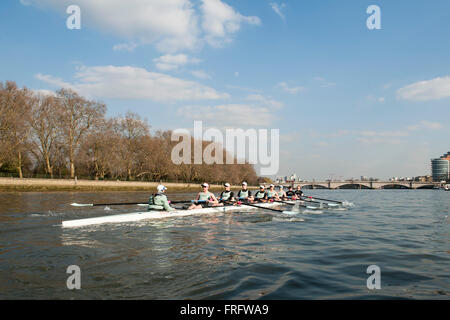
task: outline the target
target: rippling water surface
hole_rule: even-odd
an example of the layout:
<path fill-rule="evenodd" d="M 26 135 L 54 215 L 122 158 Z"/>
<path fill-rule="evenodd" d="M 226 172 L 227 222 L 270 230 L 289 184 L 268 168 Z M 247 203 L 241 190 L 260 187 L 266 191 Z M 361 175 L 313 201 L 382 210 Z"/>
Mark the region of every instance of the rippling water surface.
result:
<path fill-rule="evenodd" d="M 344 211 L 325 211 L 321 214 L 282 215 L 267 211 L 224 213 L 217 215 L 192 216 L 134 223 L 112 224 L 62 230 L 60 221 L 143 210 L 135 206 L 76 208 L 67 205 L 73 202 L 133 202 L 147 199 L 147 194 L 139 192 L 89 193 L 0 193 L 0 298 L 5 299 L 377 299 L 381 298 L 450 299 L 449 263 L 450 259 L 450 192 L 431 190 L 309 190 L 307 195 L 353 202 L 356 206 Z M 66 268 L 71 265 L 78 265 L 81 269 L 81 290 L 68 291 Z M 367 290 L 367 267 L 374 264 L 381 268 L 381 290 Z M 194 197 L 186 194 L 175 194 L 171 199 L 184 199 Z"/>

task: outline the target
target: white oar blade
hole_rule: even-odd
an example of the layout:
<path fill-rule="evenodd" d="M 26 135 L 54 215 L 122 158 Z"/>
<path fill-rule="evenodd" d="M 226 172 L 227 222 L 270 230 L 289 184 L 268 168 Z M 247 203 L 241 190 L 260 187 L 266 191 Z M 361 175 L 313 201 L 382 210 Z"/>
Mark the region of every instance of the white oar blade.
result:
<path fill-rule="evenodd" d="M 137 204 L 137 206 L 144 207 L 148 207 L 148 204 L 142 204 L 144 203 L 140 204 Z"/>
<path fill-rule="evenodd" d="M 281 213 L 291 215 L 295 215 L 299 213 L 298 211 L 284 211 Z"/>
<path fill-rule="evenodd" d="M 326 204 L 330 207 L 338 207 L 339 205 L 340 204 L 328 203 Z"/>
<path fill-rule="evenodd" d="M 71 206 L 82 207 L 94 206 L 92 205 L 94 204 L 86 204 L 72 203 Z"/>

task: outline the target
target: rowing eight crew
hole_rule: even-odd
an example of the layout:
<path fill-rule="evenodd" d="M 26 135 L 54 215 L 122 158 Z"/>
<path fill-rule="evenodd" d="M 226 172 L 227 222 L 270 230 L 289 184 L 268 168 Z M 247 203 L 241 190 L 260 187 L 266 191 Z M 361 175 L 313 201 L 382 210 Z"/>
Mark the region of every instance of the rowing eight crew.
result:
<path fill-rule="evenodd" d="M 283 186 L 279 186 L 280 190 L 277 192 L 273 184 L 269 185 L 269 190 L 265 191 L 265 186 L 261 185 L 258 191 L 252 197 L 252 192 L 248 190 L 248 186 L 246 182 L 242 182 L 242 188 L 237 194 L 236 199 L 251 203 L 288 200 L 299 200 L 303 195 L 300 185 L 294 192 L 292 186 L 289 186 L 287 193 L 283 191 Z M 223 206 L 227 204 L 235 204 L 236 202 L 233 191 L 231 191 L 231 186 L 228 182 L 224 184 L 225 190 L 221 192 L 219 199 L 211 192 L 209 190 L 209 186 L 206 182 L 201 185 L 202 191 L 198 193 L 196 199 L 192 205 L 188 207 L 188 210 L 197 209 L 208 207 L 212 207 Z M 166 187 L 160 184 L 157 188 L 157 193 L 150 196 L 149 203 L 149 210 L 172 211 L 177 209 L 171 207 L 166 195 L 165 196 Z"/>

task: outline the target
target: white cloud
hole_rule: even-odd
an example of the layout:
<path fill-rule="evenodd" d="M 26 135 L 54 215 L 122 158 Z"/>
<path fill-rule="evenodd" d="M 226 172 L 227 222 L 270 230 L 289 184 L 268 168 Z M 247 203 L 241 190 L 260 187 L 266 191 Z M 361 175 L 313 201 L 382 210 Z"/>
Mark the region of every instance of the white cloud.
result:
<path fill-rule="evenodd" d="M 70 88 L 73 86 L 69 83 L 64 81 L 60 78 L 58 78 L 48 75 L 40 74 L 40 73 L 35 75 L 35 78 L 42 81 L 52 85 L 56 87 L 63 88 Z"/>
<path fill-rule="evenodd" d="M 450 76 L 440 77 L 431 80 L 425 81 L 420 81 L 409 85 L 404 87 L 397 90 L 397 96 L 399 99 L 413 101 L 422 101 L 437 100 L 450 97 Z"/>
<path fill-rule="evenodd" d="M 209 79 L 211 79 L 211 76 L 209 74 L 202 70 L 195 70 L 191 71 L 191 74 L 197 78 L 204 80 Z"/>
<path fill-rule="evenodd" d="M 294 87 L 289 87 L 287 83 L 283 82 L 280 82 L 275 86 L 281 88 L 282 90 L 291 94 L 295 94 L 297 93 L 305 90 L 305 88 L 300 86 Z"/>
<path fill-rule="evenodd" d="M 224 43 L 231 42 L 231 35 L 235 33 L 239 30 L 242 23 L 247 23 L 253 25 L 260 25 L 261 23 L 260 18 L 253 16 L 244 16 L 237 12 L 229 5 L 219 0 L 202 0 L 201 10 L 203 14 L 202 19 L 202 26 L 205 36 L 206 41 L 211 45 L 215 47 L 221 47 Z"/>
<path fill-rule="evenodd" d="M 409 132 L 405 130 L 397 130 L 393 131 L 363 131 L 357 132 L 356 140 L 361 143 L 367 145 L 375 144 L 396 145 L 401 144 L 402 142 L 401 138 L 410 136 Z"/>
<path fill-rule="evenodd" d="M 280 5 L 277 3 L 273 2 L 271 3 L 270 4 L 271 8 L 275 11 L 274 12 L 282 18 L 282 20 L 285 20 L 285 16 L 282 11 L 286 6 L 285 2 Z"/>
<path fill-rule="evenodd" d="M 120 99 L 147 99 L 162 102 L 167 102 L 193 100 L 212 100 L 229 98 L 229 94 L 221 93 L 210 87 L 202 85 L 194 81 L 188 81 L 170 76 L 165 74 L 150 72 L 142 68 L 138 68 L 129 66 L 102 66 L 84 67 L 79 67 L 75 75 L 76 83 L 69 83 L 49 75 L 37 74 L 36 78 L 50 84 L 59 87 L 71 88 L 79 93 L 88 97 Z"/>
<path fill-rule="evenodd" d="M 214 125 L 220 127 L 234 127 L 238 126 L 243 127 L 269 127 L 273 121 L 278 118 L 274 115 L 283 107 L 282 103 L 271 98 L 260 94 L 251 94 L 246 97 L 247 103 L 225 104 L 213 106 L 186 106 L 178 110 L 178 115 L 193 120 L 202 120 L 210 125 Z"/>
<path fill-rule="evenodd" d="M 365 145 L 379 144 L 398 145 L 402 143 L 403 142 L 399 139 L 385 138 L 373 137 L 369 138 L 365 137 L 358 137 L 356 140 L 361 143 Z"/>
<path fill-rule="evenodd" d="M 185 54 L 180 54 L 174 55 L 169 54 L 153 59 L 153 61 L 158 69 L 164 71 L 168 71 L 177 69 L 182 66 L 189 64 L 197 64 L 202 61 L 201 60 L 196 58 L 192 58 Z"/>
<path fill-rule="evenodd" d="M 36 89 L 31 91 L 35 92 L 34 93 L 34 94 L 40 96 L 38 95 L 49 96 L 56 96 L 56 93 L 54 91 L 43 89 Z"/>
<path fill-rule="evenodd" d="M 423 129 L 439 130 L 439 129 L 443 128 L 442 124 L 438 123 L 440 122 L 421 121 L 419 124 L 413 125 L 408 126 L 407 129 L 413 131 Z"/>
<path fill-rule="evenodd" d="M 92 27 L 100 30 L 129 40 L 138 41 L 144 44 L 154 43 L 160 51 L 169 52 L 195 48 L 197 44 L 199 35 L 198 18 L 192 3 L 188 0 L 154 0 L 150 1 L 134 0 L 123 1 L 119 0 L 79 0 L 75 3 L 81 8 L 82 22 L 82 27 Z M 67 7 L 73 4 L 73 0 L 29 0 L 37 5 L 54 9 L 59 12 L 64 12 Z"/>
<path fill-rule="evenodd" d="M 322 141 L 319 142 L 314 145 L 317 147 L 327 147 L 330 145 L 326 142 Z"/>
<path fill-rule="evenodd" d="M 223 127 L 234 127 L 238 126 L 243 127 L 265 127 L 269 126 L 275 118 L 269 109 L 246 104 L 223 104 L 225 105 L 207 106 L 186 106 L 178 109 L 177 114 L 178 116 L 193 120 L 202 120 L 210 126 Z"/>
<path fill-rule="evenodd" d="M 327 81 L 327 80 L 321 77 L 316 77 L 313 79 L 321 85 L 319 86 L 324 88 L 329 87 L 336 86 L 336 83 Z"/>
<path fill-rule="evenodd" d="M 409 133 L 404 131 L 361 131 L 360 134 L 361 136 L 370 137 L 404 137 L 409 135 Z"/>
<path fill-rule="evenodd" d="M 263 91 L 260 89 L 251 88 L 247 87 L 244 87 L 232 85 L 226 85 L 227 88 L 232 89 L 243 91 L 258 93 Z"/>
<path fill-rule="evenodd" d="M 375 96 L 371 94 L 366 97 L 367 99 L 368 100 L 372 102 L 376 102 L 383 103 L 385 102 L 385 98 L 383 97 L 375 97 Z"/>
<path fill-rule="evenodd" d="M 441 129 L 443 127 L 440 123 L 436 122 L 422 121 L 421 123 L 425 128 L 432 129 Z"/>
<path fill-rule="evenodd" d="M 113 50 L 116 51 L 124 51 L 133 52 L 138 46 L 136 43 L 132 42 L 130 43 L 124 43 L 118 44 L 113 46 Z"/>
<path fill-rule="evenodd" d="M 197 50 L 205 41 L 217 47 L 231 41 L 231 35 L 238 31 L 242 23 L 260 25 L 260 19 L 256 17 L 246 17 L 237 12 L 230 6 L 219 0 L 203 0 L 200 8 L 194 4 L 193 0 L 101 0 L 77 0 L 76 4 L 81 7 L 82 21 L 82 28 L 91 27 L 140 44 L 153 44 L 160 52 L 171 53 L 186 50 Z M 34 4 L 41 7 L 54 9 L 56 12 L 63 13 L 68 6 L 73 4 L 73 0 L 20 0 L 24 4 Z"/>
<path fill-rule="evenodd" d="M 278 109 L 282 108 L 283 104 L 283 103 L 280 102 L 270 98 L 264 96 L 260 94 L 251 94 L 247 96 L 246 100 L 250 101 L 254 101 L 260 103 L 258 104 L 263 105 L 272 108 Z"/>

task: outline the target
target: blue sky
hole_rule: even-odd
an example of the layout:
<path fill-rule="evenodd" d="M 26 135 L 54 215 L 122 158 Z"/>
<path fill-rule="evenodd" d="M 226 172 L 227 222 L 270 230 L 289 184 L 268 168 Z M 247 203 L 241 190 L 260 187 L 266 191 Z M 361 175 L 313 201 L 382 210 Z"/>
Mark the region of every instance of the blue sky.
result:
<path fill-rule="evenodd" d="M 203 120 L 207 127 L 264 128 L 280 128 L 280 176 L 294 173 L 306 179 L 349 178 L 363 175 L 381 178 L 430 174 L 430 160 L 450 150 L 450 4 L 447 0 L 424 1 L 306 1 L 156 0 L 140 1 L 96 0 L 6 0 L 0 2 L 0 81 L 11 80 L 35 90 L 56 90 L 62 86 L 70 87 L 91 98 L 105 102 L 112 117 L 130 110 L 148 119 L 153 130 L 162 129 L 192 128 L 194 119 Z M 81 12 L 81 30 L 69 30 L 66 26 L 66 8 L 73 4 L 79 5 Z M 370 30 L 366 27 L 367 7 L 374 4 L 381 8 L 381 30 Z"/>

